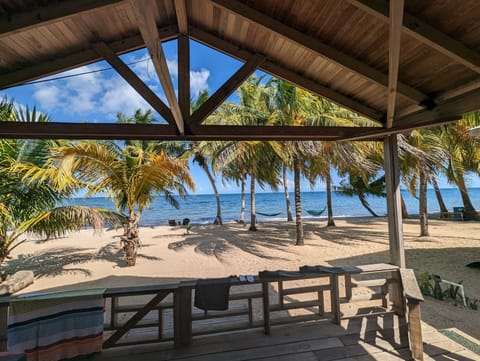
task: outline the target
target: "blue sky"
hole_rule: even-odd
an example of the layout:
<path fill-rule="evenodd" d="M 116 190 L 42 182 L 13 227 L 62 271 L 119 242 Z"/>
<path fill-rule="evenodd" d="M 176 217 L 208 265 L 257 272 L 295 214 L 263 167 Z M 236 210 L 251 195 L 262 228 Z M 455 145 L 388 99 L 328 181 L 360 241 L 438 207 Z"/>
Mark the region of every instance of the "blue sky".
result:
<path fill-rule="evenodd" d="M 131 115 L 137 108 L 150 109 L 148 105 L 138 93 L 112 69 L 104 70 L 110 68 L 108 63 L 102 61 L 75 69 L 43 79 L 36 83 L 12 88 L 0 92 L 1 97 L 6 96 L 13 98 L 18 105 L 31 107 L 35 105 L 39 111 L 49 114 L 54 121 L 65 122 L 115 122 L 117 112 L 121 112 L 126 115 Z M 191 62 L 190 66 L 191 90 L 191 96 L 195 97 L 200 91 L 207 89 L 211 95 L 237 70 L 242 66 L 241 62 L 191 40 Z M 137 51 L 122 55 L 121 59 L 153 90 L 166 102 L 165 98 L 152 64 L 145 48 Z M 173 40 L 163 44 L 164 49 L 175 89 L 177 89 L 178 72 L 177 67 L 177 41 Z M 197 185 L 196 193 L 201 194 L 212 192 L 209 182 L 201 169 L 193 163 L 191 167 L 193 177 Z M 235 193 L 239 191 L 238 187 L 234 184 L 224 184 L 217 178 L 217 185 L 221 193 Z M 480 178 L 473 175 L 470 179 L 470 186 L 480 186 Z M 324 190 L 325 185 L 319 181 L 313 190 Z M 440 187 L 450 187 L 443 177 L 440 181 Z M 308 181 L 303 181 L 302 189 L 311 190 Z M 334 183 L 339 184 L 339 178 L 334 176 Z M 235 101 L 237 96 L 233 95 L 228 100 Z M 155 113 L 156 117 L 161 121 L 161 117 Z M 66 77 L 62 79 L 52 80 L 59 77 Z M 70 76 L 81 73 L 86 74 L 75 76 Z M 291 173 L 288 179 L 293 180 Z"/>

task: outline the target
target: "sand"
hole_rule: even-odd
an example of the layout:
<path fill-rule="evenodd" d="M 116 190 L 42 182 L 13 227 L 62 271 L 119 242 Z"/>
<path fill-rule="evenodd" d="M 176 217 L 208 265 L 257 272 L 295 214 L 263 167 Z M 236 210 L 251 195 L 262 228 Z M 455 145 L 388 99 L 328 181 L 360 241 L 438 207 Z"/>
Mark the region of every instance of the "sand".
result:
<path fill-rule="evenodd" d="M 129 286 L 172 282 L 181 279 L 216 277 L 243 274 L 255 274 L 263 270 L 297 270 L 299 266 L 319 264 L 337 266 L 389 262 L 387 222 L 385 218 L 348 218 L 336 220 L 337 226 L 326 228 L 326 221 L 306 221 L 304 225 L 305 237 L 305 247 L 295 246 L 295 223 L 271 222 L 258 225 L 258 232 L 249 232 L 247 227 L 233 222 L 223 226 L 205 225 L 194 225 L 187 236 L 184 227 L 161 226 L 141 229 L 142 244 L 135 267 L 126 267 L 119 239 L 120 231 L 107 230 L 95 236 L 92 230 L 84 230 L 64 238 L 47 241 L 30 240 L 15 250 L 5 268 L 8 273 L 23 269 L 35 271 L 35 283 L 20 292 L 80 288 Z M 430 237 L 418 238 L 419 228 L 418 220 L 413 219 L 404 221 L 404 235 L 407 266 L 421 272 L 434 272 L 447 280 L 455 282 L 462 281 L 468 297 L 480 299 L 480 270 L 464 267 L 469 262 L 480 261 L 480 222 L 430 219 Z M 446 328 L 455 327 L 472 336 L 480 339 L 480 310 L 475 311 L 428 297 L 422 305 L 422 320 L 436 328 Z"/>

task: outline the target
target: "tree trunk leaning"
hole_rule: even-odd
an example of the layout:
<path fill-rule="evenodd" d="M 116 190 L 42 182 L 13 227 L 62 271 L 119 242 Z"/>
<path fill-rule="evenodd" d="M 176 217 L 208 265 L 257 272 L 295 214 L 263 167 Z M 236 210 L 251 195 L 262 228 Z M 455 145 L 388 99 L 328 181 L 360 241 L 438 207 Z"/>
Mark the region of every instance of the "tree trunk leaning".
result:
<path fill-rule="evenodd" d="M 464 217 L 467 219 L 475 220 L 480 221 L 480 216 L 476 210 L 475 209 L 470 199 L 466 185 L 464 179 L 463 174 L 457 173 L 456 176 L 456 183 L 460 191 L 464 207 Z"/>
<path fill-rule="evenodd" d="M 241 207 L 239 223 L 241 224 L 245 224 L 245 187 L 246 173 L 242 173 L 241 186 Z"/>
<path fill-rule="evenodd" d="M 212 188 L 213 189 L 216 201 L 217 211 L 216 217 L 213 223 L 213 224 L 218 225 L 222 225 L 221 206 L 221 204 L 219 194 L 215 183 L 215 179 L 213 177 L 207 164 L 203 163 L 202 167 L 207 175 L 208 178 L 211 184 Z"/>
<path fill-rule="evenodd" d="M 448 209 L 445 204 L 443 200 L 440 189 L 436 180 L 436 178 L 435 174 L 431 173 L 429 179 L 429 180 L 432 185 L 434 189 L 438 204 L 439 204 L 439 206 L 441 214 L 444 213 L 448 212 Z"/>
<path fill-rule="evenodd" d="M 295 157 L 294 162 L 294 186 L 295 204 L 296 226 L 296 246 L 304 246 L 304 238 L 302 218 L 301 196 L 300 191 L 300 159 L 297 157 Z"/>

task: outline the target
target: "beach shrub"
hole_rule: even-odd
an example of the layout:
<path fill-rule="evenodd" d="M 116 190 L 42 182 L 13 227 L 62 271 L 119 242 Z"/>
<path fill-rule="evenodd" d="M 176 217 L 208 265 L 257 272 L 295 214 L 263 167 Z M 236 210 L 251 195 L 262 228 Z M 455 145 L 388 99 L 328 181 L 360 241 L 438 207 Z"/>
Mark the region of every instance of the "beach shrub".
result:
<path fill-rule="evenodd" d="M 421 291 L 423 295 L 430 296 L 434 295 L 433 294 L 433 286 L 431 280 L 431 273 L 427 272 L 424 272 L 419 275 L 418 280 L 419 286 Z"/>
<path fill-rule="evenodd" d="M 473 310 L 478 310 L 478 304 L 480 300 L 478 299 L 472 299 L 468 297 L 466 297 L 466 300 L 467 306 Z"/>

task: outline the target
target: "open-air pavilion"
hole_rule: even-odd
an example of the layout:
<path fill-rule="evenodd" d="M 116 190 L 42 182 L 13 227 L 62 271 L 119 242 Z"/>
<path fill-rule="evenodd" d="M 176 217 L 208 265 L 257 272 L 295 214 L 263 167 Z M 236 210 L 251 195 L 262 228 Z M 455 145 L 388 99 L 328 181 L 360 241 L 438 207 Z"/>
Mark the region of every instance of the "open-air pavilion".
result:
<path fill-rule="evenodd" d="M 474 0 L 418 1 L 390 0 L 281 1 L 229 0 L 5 0 L 0 3 L 0 88 L 3 89 L 104 59 L 165 119 L 166 123 L 153 125 L 67 123 L 55 122 L 46 124 L 0 122 L 0 136 L 4 138 L 213 140 L 375 140 L 384 142 L 391 265 L 405 269 L 403 244 L 396 134 L 413 129 L 439 125 L 459 119 L 463 114 L 480 108 L 480 3 Z M 201 124 L 257 68 L 341 105 L 376 122 L 378 127 L 224 126 Z M 244 62 L 243 66 L 192 115 L 189 110 L 190 98 L 190 38 Z M 392 272 L 393 283 L 402 287 L 393 287 L 393 310 L 405 310 L 405 293 L 409 301 L 407 323 L 410 327 L 408 344 L 415 358 L 422 358 L 422 340 L 419 331 L 418 295 L 408 282 L 410 273 L 403 272 L 385 267 L 380 271 Z M 147 48 L 166 97 L 167 104 L 124 64 L 118 55 L 144 47 Z M 178 40 L 178 97 L 171 80 L 161 43 L 173 39 Z M 188 307 L 189 285 L 177 293 L 173 307 Z M 192 334 L 179 329 L 175 331 L 175 344 L 189 344 Z M 304 359 L 325 359 L 318 355 L 302 353 Z M 179 313 L 175 319 L 178 324 L 189 321 Z M 334 321 L 342 321 L 331 305 Z M 166 290 L 157 289 L 158 303 Z M 329 276 L 333 291 L 337 277 Z M 363 354 L 361 359 L 370 360 L 376 357 Z M 290 353 L 284 359 L 300 359 Z M 471 356 L 460 356 L 456 359 L 469 360 Z M 136 322 L 142 318 L 140 310 Z"/>

